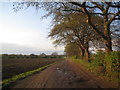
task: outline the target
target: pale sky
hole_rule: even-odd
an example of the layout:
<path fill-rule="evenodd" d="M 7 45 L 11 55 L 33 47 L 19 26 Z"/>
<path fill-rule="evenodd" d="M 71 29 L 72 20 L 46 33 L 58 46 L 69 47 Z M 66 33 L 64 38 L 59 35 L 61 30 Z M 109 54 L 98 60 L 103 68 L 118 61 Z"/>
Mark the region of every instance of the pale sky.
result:
<path fill-rule="evenodd" d="M 12 4 L 13 4 L 12 2 L 10 3 L 0 2 L 0 43 L 2 46 L 2 53 L 15 53 L 28 54 L 32 53 L 39 54 L 43 52 L 47 54 L 50 54 L 55 51 L 59 52 L 60 55 L 63 52 L 64 48 L 65 47 L 60 46 L 56 48 L 54 46 L 49 38 L 47 38 L 48 33 L 50 30 L 50 26 L 51 18 L 40 19 L 46 12 L 42 10 L 36 11 L 36 9 L 32 7 L 30 7 L 27 9 L 23 9 L 17 12 L 14 12 Z"/>

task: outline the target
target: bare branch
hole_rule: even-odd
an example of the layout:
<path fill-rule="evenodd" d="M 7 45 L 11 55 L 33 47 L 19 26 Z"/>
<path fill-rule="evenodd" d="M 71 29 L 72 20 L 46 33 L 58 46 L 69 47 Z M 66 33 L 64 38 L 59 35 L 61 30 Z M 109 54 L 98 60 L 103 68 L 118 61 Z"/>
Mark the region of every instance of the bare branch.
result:
<path fill-rule="evenodd" d="M 114 19 L 115 21 L 116 15 L 117 17 L 120 13 L 120 11 L 118 11 L 108 22 L 109 25 Z"/>
<path fill-rule="evenodd" d="M 95 5 L 96 5 L 96 7 L 102 11 L 105 9 L 100 5 L 95 2 L 91 2 Z"/>
<path fill-rule="evenodd" d="M 120 18 L 116 18 L 113 20 L 120 20 Z"/>
<path fill-rule="evenodd" d="M 75 11 L 85 13 L 81 10 L 71 9 L 66 9 L 62 11 Z"/>

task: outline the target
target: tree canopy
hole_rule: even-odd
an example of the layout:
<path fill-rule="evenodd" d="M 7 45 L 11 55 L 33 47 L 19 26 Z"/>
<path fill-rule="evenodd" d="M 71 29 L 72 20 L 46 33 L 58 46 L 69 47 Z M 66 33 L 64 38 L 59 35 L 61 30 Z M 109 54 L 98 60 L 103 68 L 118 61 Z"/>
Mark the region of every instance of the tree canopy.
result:
<path fill-rule="evenodd" d="M 74 2 L 27 2 L 15 3 L 14 6 L 14 10 L 16 11 L 24 7 L 28 7 L 32 6 L 36 8 L 37 9 L 43 9 L 47 11 L 48 12 L 44 17 L 52 16 L 53 20 L 52 26 L 54 27 L 51 31 L 50 35 L 49 36 L 57 39 L 53 42 L 56 44 L 61 44 L 61 42 L 65 44 L 67 42 L 76 42 L 82 43 L 78 45 L 81 47 L 82 46 L 89 48 L 89 41 L 97 40 L 96 38 L 90 38 L 98 36 L 99 37 L 98 39 L 99 42 L 99 38 L 101 39 L 105 46 L 106 54 L 107 56 L 112 50 L 112 46 L 113 42 L 112 41 L 112 37 L 116 35 L 114 34 L 113 36 L 113 32 L 117 32 L 115 33 L 119 34 L 119 30 L 115 30 L 114 25 L 117 26 L 120 19 L 120 2 L 76 2 L 72 1 Z M 83 43 L 79 42 L 82 40 L 79 39 L 81 39 L 85 42 Z M 120 36 L 118 35 L 117 35 L 118 37 Z M 81 25 L 83 26 L 78 26 Z M 78 36 L 80 37 L 75 37 Z M 85 49 L 87 50 L 89 49 Z"/>

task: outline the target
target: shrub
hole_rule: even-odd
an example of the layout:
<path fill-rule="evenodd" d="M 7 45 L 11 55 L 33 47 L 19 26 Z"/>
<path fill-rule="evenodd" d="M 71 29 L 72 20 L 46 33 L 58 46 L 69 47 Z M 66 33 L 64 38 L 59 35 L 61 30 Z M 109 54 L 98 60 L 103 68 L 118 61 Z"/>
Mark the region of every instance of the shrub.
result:
<path fill-rule="evenodd" d="M 120 65 L 120 51 L 115 51 L 117 52 L 111 52 L 109 56 L 108 54 L 107 57 L 104 52 L 98 52 L 98 53 L 91 56 L 92 60 L 91 63 L 84 62 L 86 61 L 81 59 L 81 60 L 76 59 L 76 57 L 74 56 L 71 58 L 74 59 L 75 62 L 77 62 L 81 63 L 81 65 L 85 66 L 85 67 L 94 73 L 99 75 L 103 75 L 107 77 L 112 80 L 116 80 L 116 81 L 120 80 L 119 76 L 120 74 L 119 63 Z"/>
<path fill-rule="evenodd" d="M 94 67 L 105 66 L 105 60 L 104 62 L 105 54 L 104 52 L 98 52 L 97 54 L 92 56 L 92 60 L 93 58 L 91 65 L 96 66 Z"/>
<path fill-rule="evenodd" d="M 119 68 L 120 60 L 120 51 L 118 52 L 111 52 L 111 54 L 107 56 L 105 56 L 106 68 L 107 73 L 115 73 L 120 72 Z"/>
<path fill-rule="evenodd" d="M 77 59 L 77 56 L 72 56 L 72 59 Z"/>

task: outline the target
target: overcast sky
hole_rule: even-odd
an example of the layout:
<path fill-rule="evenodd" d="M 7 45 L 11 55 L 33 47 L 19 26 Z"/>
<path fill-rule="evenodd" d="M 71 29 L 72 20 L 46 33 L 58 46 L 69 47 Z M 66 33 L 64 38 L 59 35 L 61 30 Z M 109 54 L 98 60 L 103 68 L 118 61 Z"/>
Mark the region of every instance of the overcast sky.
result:
<path fill-rule="evenodd" d="M 48 33 L 50 30 L 50 26 L 51 18 L 40 19 L 46 12 L 42 10 L 36 11 L 36 9 L 32 7 L 30 7 L 27 9 L 23 9 L 17 12 L 14 12 L 12 4 L 13 4 L 12 2 L 6 3 L 0 2 L 0 42 L 2 49 L 2 53 L 15 53 L 28 54 L 32 53 L 39 54 L 43 52 L 47 54 L 50 54 L 55 51 L 59 52 L 59 54 L 63 53 L 64 47 L 61 46 L 56 48 L 54 46 L 49 38 L 47 38 Z"/>

